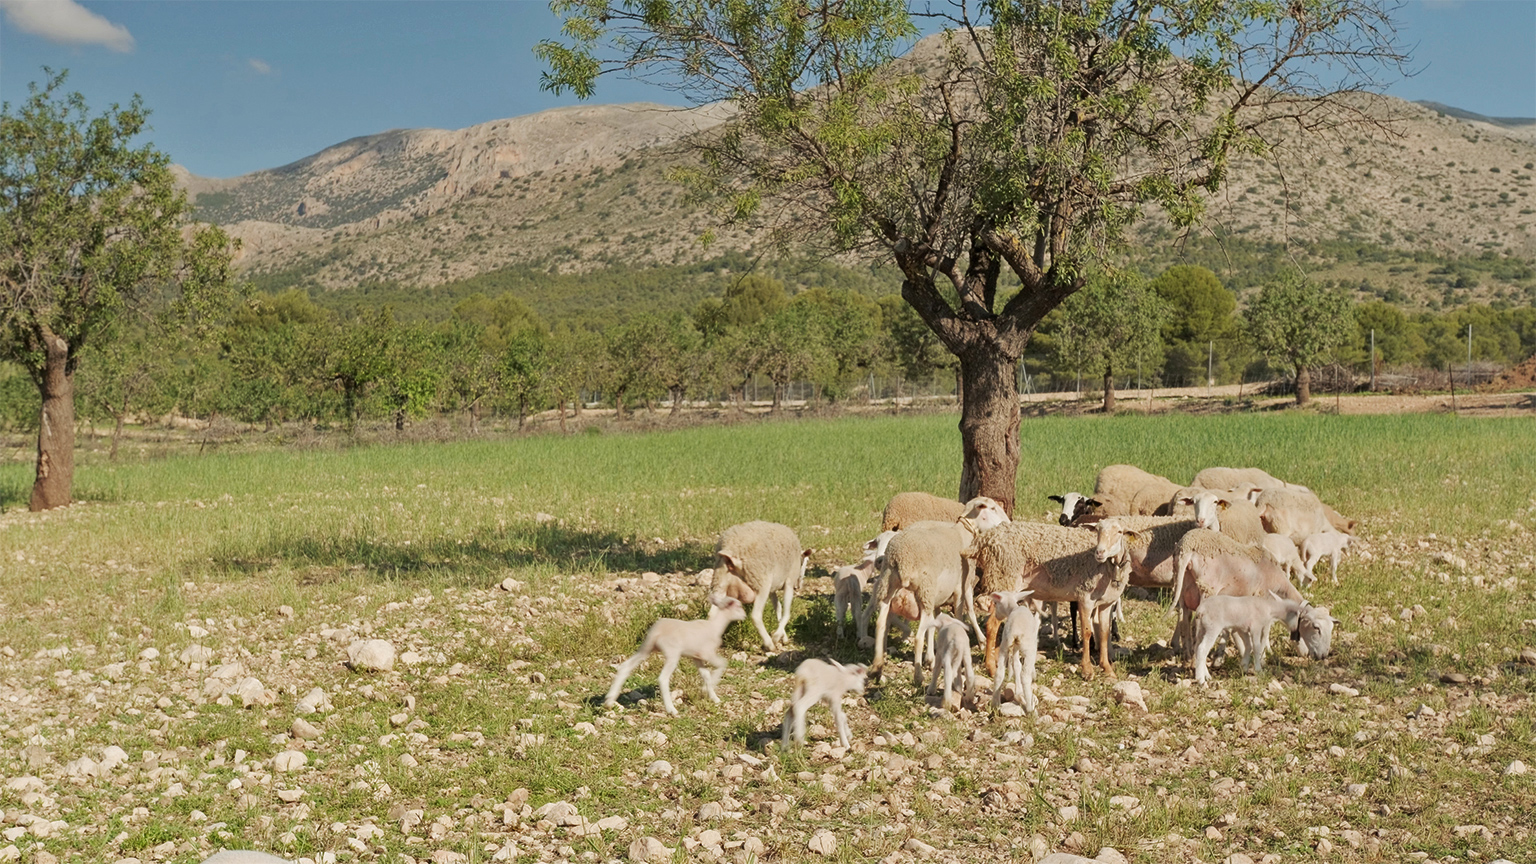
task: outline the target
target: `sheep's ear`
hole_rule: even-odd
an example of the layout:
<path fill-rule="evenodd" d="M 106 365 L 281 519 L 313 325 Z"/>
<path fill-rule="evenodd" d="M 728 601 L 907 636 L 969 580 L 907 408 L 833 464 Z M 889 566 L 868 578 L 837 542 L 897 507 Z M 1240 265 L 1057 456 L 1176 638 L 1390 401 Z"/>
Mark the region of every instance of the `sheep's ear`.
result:
<path fill-rule="evenodd" d="M 1047 496 L 1048 500 L 1062 504 L 1066 503 L 1064 497 L 1059 495 L 1051 495 Z"/>
<path fill-rule="evenodd" d="M 1089 507 L 1094 507 L 1094 508 L 1103 506 L 1102 502 L 1095 499 L 1085 499 L 1083 503 Z"/>
<path fill-rule="evenodd" d="M 1231 502 L 1226 499 L 1217 499 L 1217 504 L 1220 510 L 1227 510 L 1230 506 Z"/>
<path fill-rule="evenodd" d="M 1181 496 L 1177 502 L 1181 505 L 1190 506 L 1194 504 L 1194 498 L 1190 496 Z"/>
<path fill-rule="evenodd" d="M 727 552 L 717 552 L 717 556 L 729 573 L 736 574 L 741 573 L 741 567 L 739 559 Z"/>
<path fill-rule="evenodd" d="M 1142 533 L 1137 531 L 1126 529 L 1124 531 L 1124 535 L 1127 541 L 1133 543 L 1139 543 L 1142 539 Z"/>
<path fill-rule="evenodd" d="M 1029 589 L 1018 592 L 1017 596 L 1019 600 L 1023 600 L 1034 593 L 1034 589 Z"/>

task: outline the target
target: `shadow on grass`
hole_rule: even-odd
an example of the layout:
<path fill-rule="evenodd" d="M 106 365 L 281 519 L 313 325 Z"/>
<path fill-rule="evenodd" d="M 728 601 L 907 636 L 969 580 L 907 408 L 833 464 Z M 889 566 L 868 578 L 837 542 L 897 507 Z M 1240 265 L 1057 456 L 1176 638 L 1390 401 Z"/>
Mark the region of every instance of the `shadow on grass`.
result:
<path fill-rule="evenodd" d="M 464 584 L 481 584 L 484 576 L 506 570 L 545 567 L 561 572 L 589 573 L 654 571 L 661 572 L 689 571 L 705 567 L 713 560 L 712 551 L 698 544 L 670 547 L 649 544 L 612 532 L 579 530 L 551 524 L 523 524 L 500 530 L 483 529 L 464 538 L 445 536 L 422 541 L 395 541 L 333 535 L 299 535 L 257 548 L 228 549 L 212 557 L 214 566 L 235 574 L 256 575 L 281 566 L 313 571 L 306 577 L 309 582 L 333 581 L 346 571 L 362 571 L 393 579 L 429 575 L 457 575 Z"/>

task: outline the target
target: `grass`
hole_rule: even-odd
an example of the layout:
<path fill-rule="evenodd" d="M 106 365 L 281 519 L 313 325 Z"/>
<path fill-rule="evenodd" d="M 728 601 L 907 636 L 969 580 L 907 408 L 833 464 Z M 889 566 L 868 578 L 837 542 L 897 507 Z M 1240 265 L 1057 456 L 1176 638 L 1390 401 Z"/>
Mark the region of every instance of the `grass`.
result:
<path fill-rule="evenodd" d="M 483 861 L 514 841 L 524 858 L 620 857 L 633 837 L 652 834 L 671 846 L 698 835 L 697 807 L 726 793 L 744 802 L 744 818 L 713 827 L 763 838 L 770 858 L 802 858 L 810 828 L 827 824 L 842 836 L 839 859 L 879 860 L 912 835 L 967 857 L 1023 857 L 1036 831 L 1049 846 L 1111 844 L 1135 860 L 1312 855 L 1326 825 L 1337 857 L 1374 861 L 1370 839 L 1395 855 L 1531 858 L 1532 781 L 1501 770 L 1536 751 L 1531 702 L 1536 677 L 1511 659 L 1532 642 L 1536 457 L 1528 421 L 1429 415 L 1344 417 L 1285 414 L 1031 419 L 1024 426 L 1018 517 L 1043 518 L 1049 493 L 1090 489 L 1097 466 L 1128 461 L 1179 480 L 1208 465 L 1256 465 L 1312 488 L 1361 523 L 1370 558 L 1346 557 L 1339 584 L 1315 591 L 1345 623 L 1326 664 L 1275 654 L 1263 679 L 1237 677 L 1227 662 L 1207 691 L 1176 686 L 1178 672 L 1151 643 L 1167 634 L 1159 603 L 1130 603 L 1121 670 L 1147 687 L 1150 716 L 1113 704 L 1106 681 L 1081 682 L 1051 648 L 1039 681 L 1059 696 L 1087 696 L 1085 707 L 1047 700 L 1038 719 L 934 718 L 899 669 L 850 714 L 860 753 L 833 760 L 824 744 L 802 753 L 762 752 L 776 735 L 788 671 L 805 655 L 861 660 L 867 653 L 833 638 L 825 580 L 812 579 L 789 627 L 795 650 L 764 661 L 749 627 L 731 629 L 722 706 L 703 701 L 687 664 L 673 677 L 682 715 L 655 714 L 655 659 L 625 685 L 647 701 L 615 714 L 594 707 L 618 661 L 658 615 L 698 615 L 704 590 L 693 584 L 723 526 L 758 517 L 791 524 L 824 568 L 853 559 L 891 493 L 914 488 L 950 494 L 959 455 L 953 417 L 873 418 L 312 452 L 217 454 L 80 468 L 75 494 L 87 503 L 54 513 L 0 515 L 0 701 L 0 777 L 42 776 L 47 802 L 0 786 L 0 808 L 69 822 L 61 836 L 13 841 L 82 862 L 134 855 L 187 863 L 222 845 L 390 862 L 444 848 Z M 268 686 L 271 706 L 220 705 L 202 692 L 207 672 L 173 662 L 184 645 L 204 641 Z M 516 788 L 530 789 L 529 806 L 572 800 L 585 816 L 626 815 L 632 827 L 584 839 L 491 809 Z M 357 676 L 339 665 L 346 640 L 383 636 L 423 657 L 387 676 Z M 316 685 L 336 703 L 311 745 L 288 738 L 294 703 Z M 134 763 L 111 779 L 69 780 L 64 762 L 120 745 Z M 915 766 L 890 775 L 863 753 L 878 734 Z M 311 762 L 299 775 L 269 774 L 273 755 L 302 745 Z M 22 466 L 0 466 L 0 496 L 18 502 L 31 481 Z M 780 779 L 727 772 L 741 751 L 757 751 Z M 387 815 L 395 804 L 426 812 L 409 834 Z M 369 819 L 387 829 L 383 838 L 351 842 Z M 299 805 L 277 802 L 275 789 L 303 786 Z M 673 763 L 669 779 L 644 773 L 655 758 Z M 1027 731 L 1029 744 L 998 744 L 1007 730 Z M 1327 692 L 1338 681 L 1362 692 L 1350 700 Z M 1463 688 L 1439 683 L 1452 670 L 1473 679 Z M 1063 823 L 1056 808 L 1078 806 L 1077 822 Z M 1122 794 L 1140 800 L 1134 812 L 1109 800 Z M 1494 840 L 1455 828 L 1486 824 Z"/>

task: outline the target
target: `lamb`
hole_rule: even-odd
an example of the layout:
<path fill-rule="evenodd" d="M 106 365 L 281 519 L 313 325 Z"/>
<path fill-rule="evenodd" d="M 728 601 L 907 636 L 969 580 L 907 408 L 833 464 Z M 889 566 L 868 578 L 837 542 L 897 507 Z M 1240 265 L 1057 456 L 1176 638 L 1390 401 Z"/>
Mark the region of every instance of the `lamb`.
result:
<path fill-rule="evenodd" d="M 968 555 L 975 559 L 986 593 L 1032 589 L 1032 602 L 1078 602 L 1082 632 L 1080 670 L 1085 679 L 1094 675 L 1090 662 L 1090 619 L 1096 624 L 1099 641 L 1099 666 L 1109 675 L 1115 674 L 1108 655 L 1112 610 L 1131 576 L 1129 568 L 1103 564 L 1094 557 L 1096 534 L 1088 530 L 1047 524 L 1010 522 L 980 533 Z M 987 637 L 987 669 L 995 675 L 996 661 L 994 642 L 996 618 L 990 620 Z"/>
<path fill-rule="evenodd" d="M 1026 600 L 1032 591 L 996 592 L 992 594 L 992 617 L 1003 619 L 1000 648 L 1001 654 L 991 707 L 994 712 L 1000 707 L 1005 686 L 1010 677 L 1014 684 L 1014 697 L 1030 713 L 1036 712 L 1037 702 L 1033 689 L 1039 638 L 1040 616 Z"/>
<path fill-rule="evenodd" d="M 1342 553 L 1351 546 L 1353 538 L 1349 534 L 1332 531 L 1325 531 L 1311 534 L 1302 541 L 1302 554 L 1304 565 L 1309 575 L 1313 575 L 1315 565 L 1325 556 L 1329 557 L 1331 562 L 1331 574 L 1333 583 L 1337 584 L 1337 566 Z"/>
<path fill-rule="evenodd" d="M 805 742 L 805 714 L 816 702 L 824 702 L 832 712 L 838 732 L 839 746 L 846 748 L 852 743 L 849 728 L 841 703 L 844 693 L 864 694 L 867 668 L 859 664 L 845 666 L 830 659 L 824 661 L 812 658 L 804 661 L 796 668 L 791 703 L 784 717 L 781 735 L 781 747 L 788 747 L 792 738 L 797 745 Z"/>
<path fill-rule="evenodd" d="M 794 531 L 784 525 L 763 521 L 754 521 L 729 527 L 721 533 L 716 549 L 717 563 L 712 590 L 752 605 L 751 618 L 766 650 L 771 652 L 785 644 L 785 630 L 790 617 L 793 597 L 809 561 L 810 551 L 802 548 Z M 780 594 L 777 627 L 771 639 L 763 622 L 765 600 L 776 591 Z"/>
<path fill-rule="evenodd" d="M 1268 532 L 1288 537 L 1299 547 L 1306 537 L 1319 532 L 1330 530 L 1331 526 L 1320 502 L 1310 491 L 1289 489 L 1265 489 L 1259 495 L 1255 502 L 1261 521 Z"/>
<path fill-rule="evenodd" d="M 1094 498 L 1106 503 L 1102 509 L 1106 515 L 1168 515 L 1167 509 L 1169 500 L 1180 487 L 1168 479 L 1145 471 L 1134 465 L 1109 465 L 1099 471 L 1096 479 Z"/>
<path fill-rule="evenodd" d="M 1266 533 L 1255 505 L 1243 496 L 1230 492 L 1187 487 L 1178 491 L 1170 500 L 1169 516 L 1193 517 L 1199 527 L 1216 530 L 1242 543 L 1256 544 L 1261 542 Z"/>
<path fill-rule="evenodd" d="M 953 604 L 957 612 L 965 608 L 976 630 L 974 609 L 963 589 L 970 584 L 971 562 L 962 556 L 976 533 L 1008 521 L 1008 516 L 999 503 L 983 497 L 973 500 L 967 514 L 957 521 L 948 523 L 933 521 L 915 523 L 890 540 L 881 566 L 878 610 L 875 628 L 874 658 L 869 671 L 878 677 L 886 660 L 884 648 L 889 618 L 893 605 L 907 608 L 917 616 L 913 686 L 921 688 L 925 642 L 936 610 L 941 606 Z"/>
<path fill-rule="evenodd" d="M 954 522 L 964 515 L 972 502 L 963 503 L 924 492 L 904 492 L 894 495 L 888 503 L 882 514 L 881 531 L 900 531 L 920 521 Z"/>
<path fill-rule="evenodd" d="M 861 635 L 866 631 L 867 612 L 863 597 L 872 577 L 877 571 L 877 559 L 883 555 L 890 540 L 898 532 L 885 530 L 864 545 L 864 557 L 858 564 L 837 568 L 832 575 L 834 582 L 834 619 L 836 623 L 836 636 L 839 641 L 844 637 L 844 621 L 846 613 L 851 613 L 856 633 Z"/>
<path fill-rule="evenodd" d="M 1105 517 L 1102 501 L 1074 492 L 1069 492 L 1064 495 L 1048 495 L 1048 500 L 1054 501 L 1062 505 L 1058 521 L 1061 526 L 1072 527 L 1094 523 Z"/>
<path fill-rule="evenodd" d="M 1277 534 L 1265 534 L 1260 544 L 1286 571 L 1290 577 L 1294 579 L 1302 586 L 1310 585 L 1315 579 L 1310 567 L 1306 566 L 1298 554 L 1296 546 L 1290 539 Z"/>
<path fill-rule="evenodd" d="M 738 599 L 716 594 L 710 597 L 711 605 L 706 619 L 688 621 L 666 618 L 656 621 L 648 630 L 639 649 L 620 665 L 604 701 L 604 706 L 614 706 L 624 683 L 630 675 L 653 654 L 661 652 L 665 661 L 658 679 L 664 708 L 669 715 L 678 715 L 671 696 L 670 677 L 683 656 L 697 661 L 707 694 L 712 701 L 720 703 L 715 688 L 728 664 L 719 652 L 723 632 L 733 622 L 746 618 L 745 608 Z M 714 670 L 712 675 L 706 664 Z"/>
<path fill-rule="evenodd" d="M 957 676 L 964 675 L 964 694 L 960 704 L 974 700 L 975 677 L 972 665 L 970 645 L 964 622 L 945 614 L 941 614 L 933 621 L 935 648 L 930 663 L 930 678 L 926 692 L 929 696 L 933 694 L 942 674 L 941 706 L 946 709 L 950 707 L 952 694 Z"/>
<path fill-rule="evenodd" d="M 1284 600 L 1273 594 L 1267 596 L 1211 596 L 1204 599 L 1195 613 L 1196 638 L 1195 657 L 1195 682 L 1203 684 L 1209 680 L 1208 655 L 1221 634 L 1230 631 L 1240 651 L 1240 669 L 1251 668 L 1256 675 L 1261 673 L 1264 655 L 1269 643 L 1269 631 L 1274 622 L 1283 621 L 1295 638 L 1299 638 L 1299 623 L 1306 605 L 1304 601 Z"/>
<path fill-rule="evenodd" d="M 1193 645 L 1190 635 L 1193 614 L 1204 598 L 1212 596 L 1265 596 L 1272 593 L 1284 600 L 1302 602 L 1304 598 L 1290 582 L 1281 566 L 1260 547 L 1242 544 L 1218 532 L 1198 528 L 1187 533 L 1180 541 L 1175 564 L 1175 592 L 1172 609 L 1183 615 L 1175 638 L 1188 654 Z M 1325 607 L 1307 607 L 1312 620 L 1301 628 L 1303 653 L 1319 659 L 1327 656 L 1331 640 L 1332 625 Z"/>

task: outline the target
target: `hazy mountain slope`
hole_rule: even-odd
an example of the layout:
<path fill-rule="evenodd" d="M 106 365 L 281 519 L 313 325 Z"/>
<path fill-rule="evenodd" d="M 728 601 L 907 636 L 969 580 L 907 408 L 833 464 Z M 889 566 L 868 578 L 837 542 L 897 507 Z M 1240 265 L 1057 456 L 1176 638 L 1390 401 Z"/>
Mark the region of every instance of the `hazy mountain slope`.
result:
<path fill-rule="evenodd" d="M 287 273 L 294 280 L 335 288 L 374 282 L 434 286 L 517 265 L 579 273 L 619 262 L 629 265 L 690 263 L 727 251 L 752 249 L 754 236 L 722 231 L 709 248 L 699 240 L 714 223 L 668 176 L 672 169 L 692 162 L 683 139 L 729 118 L 720 105 L 686 110 L 639 104 L 566 108 L 455 130 L 399 130 L 353 139 L 283 167 L 220 181 L 182 175 L 201 217 L 227 225 L 244 243 L 242 262 L 253 273 Z M 1241 160 L 1209 212 L 1208 227 L 1215 234 L 1265 242 L 1346 239 L 1402 249 L 1428 249 L 1455 256 L 1491 251 L 1536 258 L 1535 126 L 1500 127 L 1492 118 L 1461 120 L 1453 112 L 1386 97 L 1363 97 L 1363 110 L 1392 120 L 1398 135 L 1276 138 L 1278 161 Z M 1159 218 L 1144 221 L 1138 238 L 1149 246 L 1173 239 Z"/>

